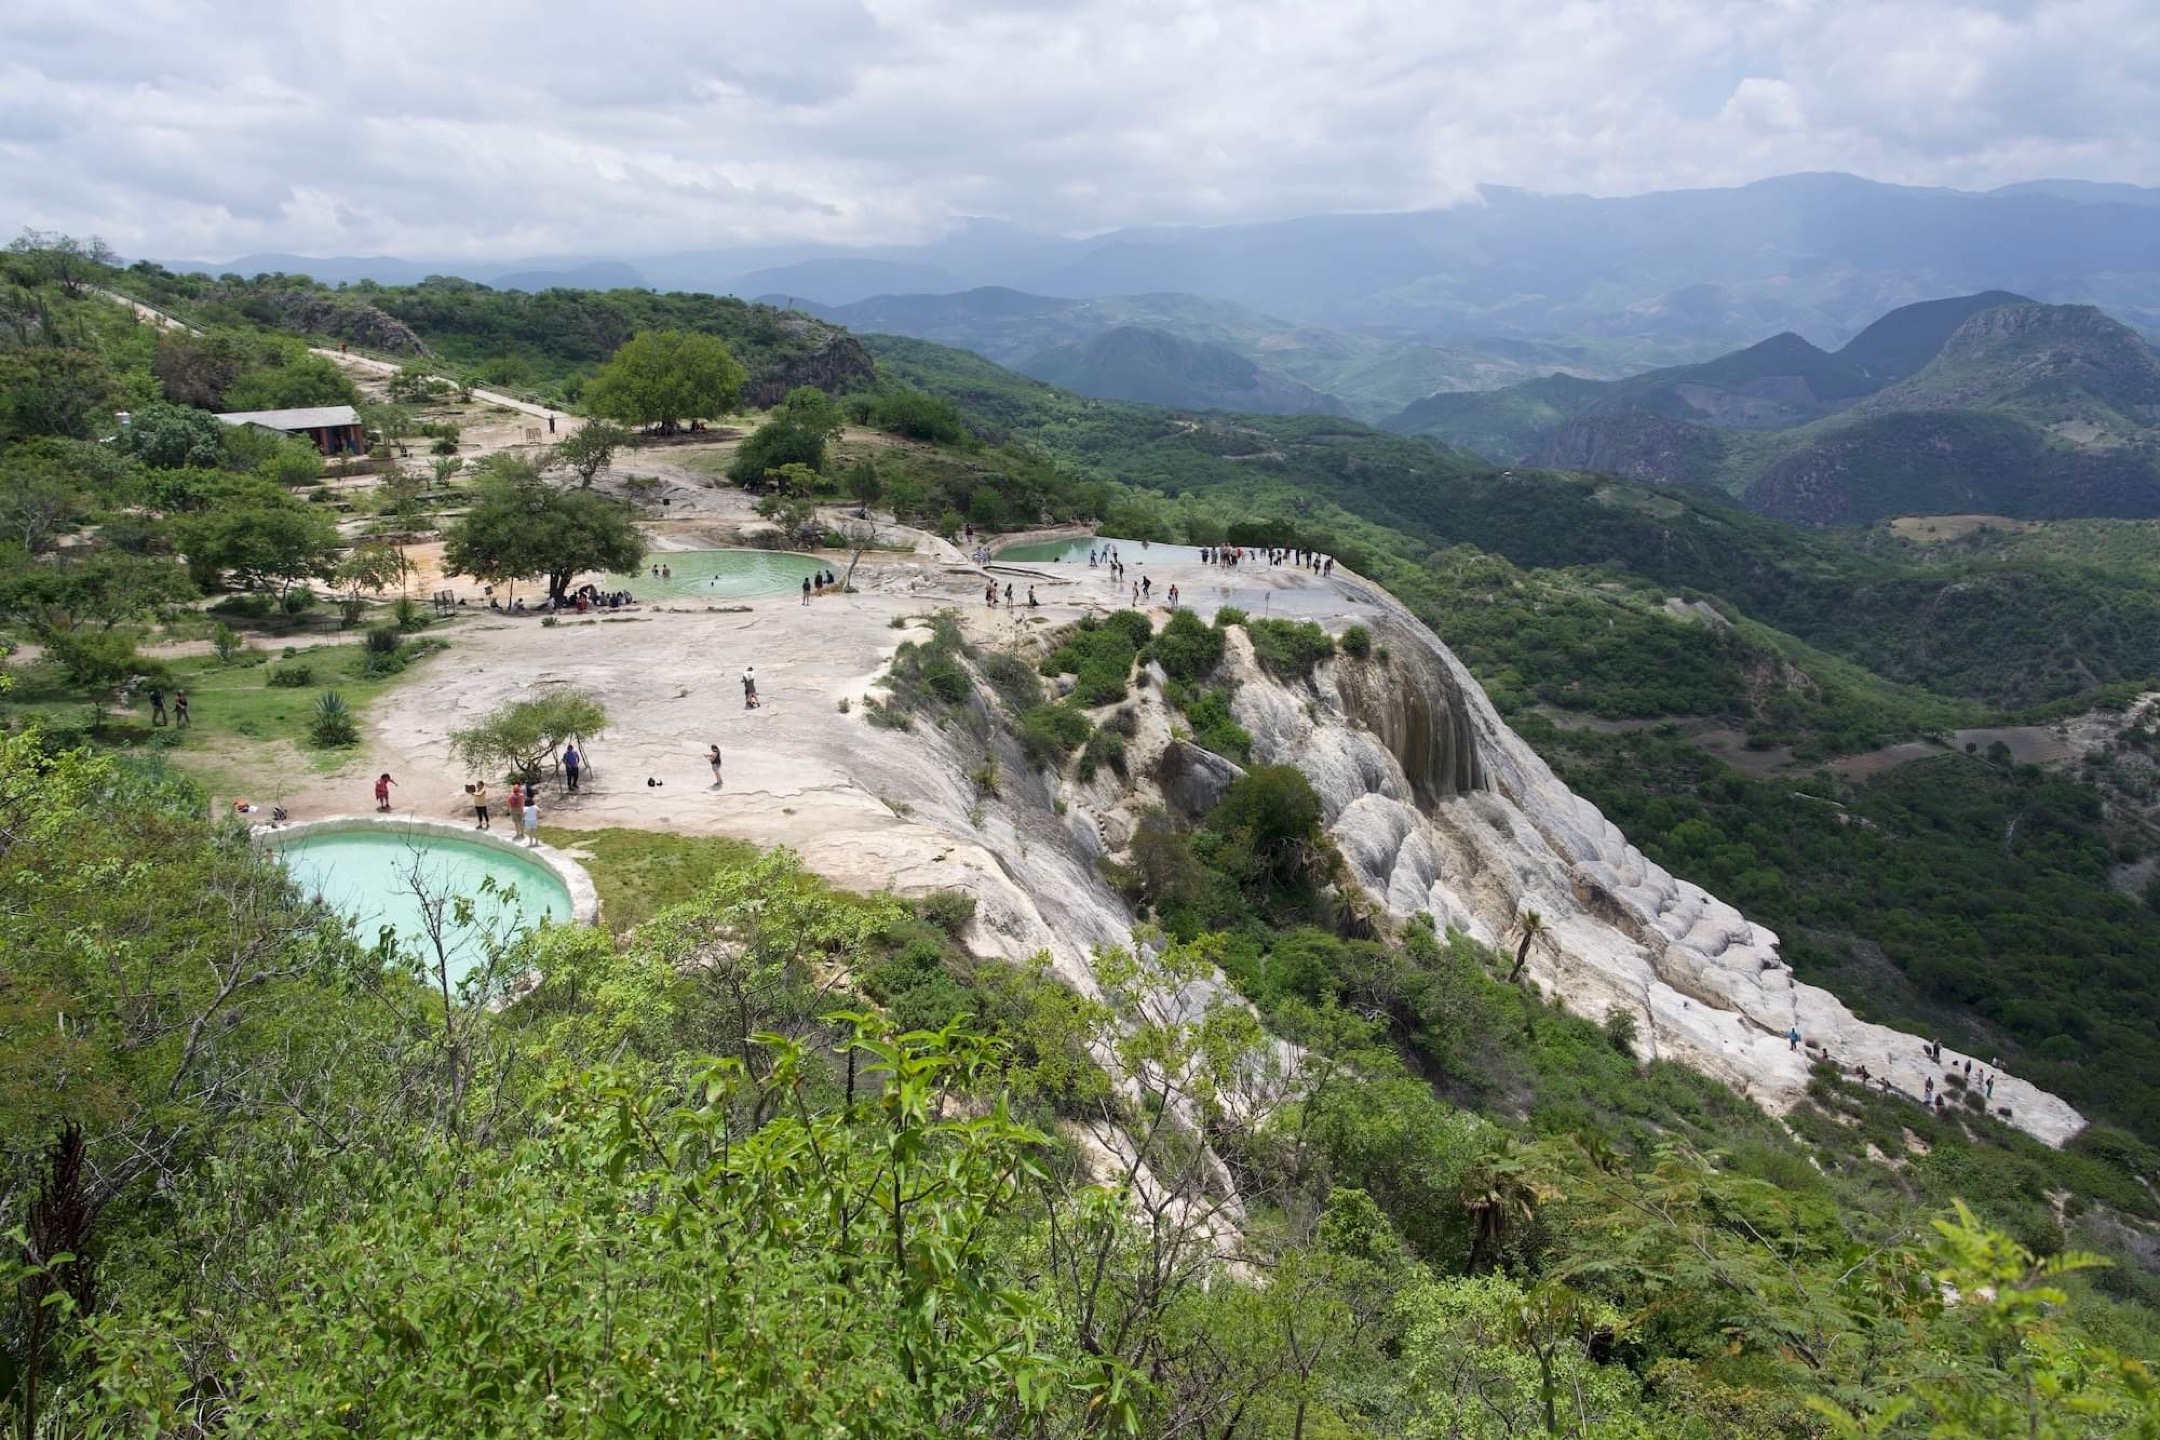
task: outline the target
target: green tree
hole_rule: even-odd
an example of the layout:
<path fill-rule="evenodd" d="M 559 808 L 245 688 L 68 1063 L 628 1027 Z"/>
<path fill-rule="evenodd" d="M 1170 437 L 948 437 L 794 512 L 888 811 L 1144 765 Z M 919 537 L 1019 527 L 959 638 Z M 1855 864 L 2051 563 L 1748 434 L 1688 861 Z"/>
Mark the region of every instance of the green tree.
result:
<path fill-rule="evenodd" d="M 1506 980 L 1514 984 L 1526 966 L 1531 949 L 1541 944 L 1550 945 L 1550 926 L 1535 909 L 1525 909 L 1518 916 L 1514 926 L 1517 946 L 1513 965 Z"/>
<path fill-rule="evenodd" d="M 246 337 L 225 331 L 201 335 L 179 330 L 163 330 L 158 335 L 151 369 L 169 402 L 211 411 L 228 409 L 224 402 L 225 390 L 247 370 L 253 359 L 253 347 Z"/>
<path fill-rule="evenodd" d="M 245 373 L 227 386 L 222 401 L 230 411 L 274 410 L 358 403 L 359 395 L 351 380 L 333 361 L 296 346 L 280 355 L 280 363 Z"/>
<path fill-rule="evenodd" d="M 1234 781 L 1208 819 L 1208 827 L 1230 839 L 1240 853 L 1234 865 L 1250 881 L 1277 883 L 1289 880 L 1310 865 L 1317 854 L 1323 810 L 1320 799 L 1303 773 L 1292 765 L 1256 766 Z"/>
<path fill-rule="evenodd" d="M 103 359 L 93 352 L 62 345 L 36 345 L 0 351 L 0 439 L 22 436 L 57 436 L 91 440 L 107 429 L 121 393 Z"/>
<path fill-rule="evenodd" d="M 525 776 L 537 775 L 570 739 L 589 740 L 606 730 L 607 710 L 596 695 L 577 688 L 554 689 L 537 697 L 508 702 L 472 726 L 452 732 L 451 741 L 458 758 L 473 771 L 484 774 L 508 772 Z"/>
<path fill-rule="evenodd" d="M 180 405 L 154 402 L 132 413 L 124 435 L 129 453 L 151 468 L 215 468 L 224 454 L 224 432 L 228 427 L 207 412 Z"/>
<path fill-rule="evenodd" d="M 480 481 L 467 512 L 446 531 L 444 557 L 445 570 L 498 584 L 542 575 L 551 598 L 565 603 L 571 582 L 582 572 L 621 574 L 637 570 L 645 555 L 644 541 L 622 505 L 587 490 L 559 490 L 527 475 L 498 473 Z"/>
<path fill-rule="evenodd" d="M 629 442 L 631 437 L 627 431 L 611 423 L 596 420 L 588 422 L 554 447 L 553 458 L 555 463 L 576 473 L 582 487 L 589 487 L 598 476 L 608 470 L 618 449 Z"/>
<path fill-rule="evenodd" d="M 93 629 L 63 625 L 45 634 L 46 647 L 71 682 L 91 696 L 94 723 L 102 724 L 104 713 L 117 692 L 141 680 L 169 684 L 169 671 L 162 662 L 143 657 L 138 651 L 139 632 L 127 627 Z"/>
<path fill-rule="evenodd" d="M 87 498 L 80 484 L 56 464 L 39 463 L 27 453 L 28 447 L 17 446 L 0 452 L 0 526 L 8 539 L 20 544 L 27 555 L 39 555 L 51 549 L 71 527 Z"/>
<path fill-rule="evenodd" d="M 736 405 L 747 374 L 723 341 L 712 335 L 676 330 L 641 330 L 619 348 L 585 384 L 581 397 L 592 414 L 633 426 L 658 425 L 664 434 L 672 434 L 680 422 L 714 418 L 727 413 Z"/>
<path fill-rule="evenodd" d="M 766 421 L 743 443 L 729 469 L 730 478 L 747 484 L 790 466 L 800 466 L 811 472 L 823 471 L 827 443 L 842 430 L 843 415 L 829 396 L 814 387 L 798 387 L 771 411 Z"/>
<path fill-rule="evenodd" d="M 99 237 L 83 239 L 61 233 L 25 228 L 9 246 L 9 253 L 25 261 L 36 283 L 49 285 L 72 298 L 80 298 L 91 291 L 117 263 L 117 253 Z"/>
<path fill-rule="evenodd" d="M 226 572 L 245 589 L 269 589 L 282 599 L 297 583 L 330 576 L 341 542 L 335 523 L 322 508 L 299 501 L 272 482 L 254 477 L 237 477 L 219 484 L 209 509 L 178 519 L 174 529 L 192 571 L 207 584 Z"/>

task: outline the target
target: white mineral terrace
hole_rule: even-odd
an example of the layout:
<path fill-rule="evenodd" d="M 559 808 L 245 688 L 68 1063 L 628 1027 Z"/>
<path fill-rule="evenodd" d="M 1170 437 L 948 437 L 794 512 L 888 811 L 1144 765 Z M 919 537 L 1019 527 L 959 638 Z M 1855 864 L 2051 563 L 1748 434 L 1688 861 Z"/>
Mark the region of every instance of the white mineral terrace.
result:
<path fill-rule="evenodd" d="M 1282 686 L 1259 671 L 1236 632 L 1226 661 L 1241 682 L 1234 711 L 1255 738 L 1255 760 L 1298 764 L 1323 796 L 1328 826 L 1363 884 L 1395 916 L 1425 912 L 1484 941 L 1503 944 L 1519 911 L 1534 908 L 1551 924 L 1550 944 L 1533 950 L 1528 974 L 1578 1013 L 1601 1021 L 1616 1006 L 1637 1015 L 1639 1053 L 1694 1065 L 1780 1113 L 1802 1098 L 1815 1059 L 1868 1070 L 1915 1099 L 1961 1055 L 1929 1064 L 1919 1038 L 1860 1020 L 1827 991 L 1794 980 L 1770 931 L 1652 863 L 1518 739 L 1441 640 L 1356 576 L 1252 565 L 1233 572 L 1122 547 L 1130 572 L 1124 585 L 1085 565 L 973 565 L 943 543 L 922 537 L 914 554 L 865 561 L 855 594 L 763 599 L 727 608 L 671 603 L 604 620 L 567 617 L 559 624 L 470 614 L 454 628 L 455 647 L 375 706 L 355 775 L 396 774 L 401 809 L 452 822 L 465 811 L 449 733 L 509 699 L 552 684 L 584 685 L 604 695 L 614 721 L 589 750 L 592 770 L 582 795 L 551 798 L 543 824 L 727 835 L 797 849 L 811 867 L 842 886 L 916 893 L 957 886 L 978 896 L 977 949 L 1016 958 L 1047 950 L 1063 975 L 1087 990 L 1092 950 L 1129 939 L 1132 916 L 1099 876 L 1097 858 L 1122 847 L 1143 810 L 1224 784 L 1235 767 L 1174 745 L 1157 686 L 1135 691 L 1141 726 L 1128 745 L 1130 784 L 1105 771 L 1087 785 L 1044 775 L 1007 746 L 999 798 L 980 803 L 970 777 L 983 748 L 958 727 L 874 728 L 861 706 L 899 642 L 926 637 L 920 618 L 949 606 L 983 647 L 1019 647 L 1056 624 L 1130 603 L 1132 582 L 1146 575 L 1158 624 L 1170 584 L 1205 619 L 1228 603 L 1255 614 L 1315 619 L 1334 632 L 1364 622 L 1391 654 L 1386 664 L 1339 659 L 1322 666 L 1314 685 Z M 2054 1145 L 2080 1130 L 2083 1119 L 2059 1098 L 2003 1075 L 1991 1105 L 2013 1124 Z M 365 807 L 364 779 L 282 796 L 297 821 Z M 987 577 L 1014 587 L 1014 609 L 984 607 Z M 763 707 L 744 709 L 739 676 L 755 665 Z M 725 785 L 714 785 L 705 755 L 713 742 L 725 751 Z"/>

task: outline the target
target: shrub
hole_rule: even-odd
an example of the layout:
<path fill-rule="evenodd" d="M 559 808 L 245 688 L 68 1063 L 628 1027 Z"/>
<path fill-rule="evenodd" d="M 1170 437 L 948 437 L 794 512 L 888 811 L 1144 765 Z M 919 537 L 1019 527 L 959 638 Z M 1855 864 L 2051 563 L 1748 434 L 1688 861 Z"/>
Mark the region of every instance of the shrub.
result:
<path fill-rule="evenodd" d="M 999 795 L 999 769 L 996 754 L 989 754 L 970 773 L 970 779 L 978 795 L 984 797 L 994 797 Z"/>
<path fill-rule="evenodd" d="M 1068 702 L 1051 705 L 1038 705 L 1024 714 L 1018 727 L 1019 739 L 1030 757 L 1041 764 L 1060 764 L 1074 750 L 1087 742 L 1094 728 L 1086 715 Z"/>
<path fill-rule="evenodd" d="M 1153 654 L 1167 675 L 1174 679 L 1190 682 L 1201 680 L 1214 671 L 1223 654 L 1225 643 L 1223 631 L 1205 625 L 1192 612 L 1182 609 L 1174 613 L 1153 641 Z"/>
<path fill-rule="evenodd" d="M 1096 729 L 1082 752 L 1078 769 L 1079 778 L 1084 781 L 1092 779 L 1100 767 L 1107 766 L 1121 776 L 1125 774 L 1126 750 L 1124 738 L 1110 729 Z"/>
<path fill-rule="evenodd" d="M 297 586 L 286 591 L 279 601 L 280 607 L 287 615 L 298 615 L 313 607 L 317 602 L 317 597 L 313 591 L 303 586 Z"/>
<path fill-rule="evenodd" d="M 318 746 L 329 748 L 357 744 L 359 737 L 357 724 L 348 706 L 336 691 L 325 691 L 317 700 L 310 723 L 310 739 Z"/>
<path fill-rule="evenodd" d="M 243 648 L 240 638 L 230 625 L 220 621 L 214 626 L 211 641 L 213 651 L 221 663 L 231 664 Z"/>
<path fill-rule="evenodd" d="M 1218 610 L 1214 624 L 1219 629 L 1235 625 L 1245 625 L 1248 621 L 1248 614 L 1240 608 L 1232 606 L 1223 606 Z"/>
<path fill-rule="evenodd" d="M 1634 1012 L 1623 1007 L 1615 1006 L 1608 1009 L 1602 1027 L 1602 1031 L 1608 1043 L 1618 1052 L 1632 1056 L 1638 1033 L 1638 1021 Z"/>
<path fill-rule="evenodd" d="M 898 647 L 884 680 L 892 696 L 884 708 L 901 712 L 951 709 L 973 698 L 974 682 L 960 659 L 964 648 L 957 623 L 947 614 L 932 619 L 932 638 L 924 643 L 906 642 Z"/>
<path fill-rule="evenodd" d="M 1192 741 L 1203 748 L 1243 764 L 1250 761 L 1252 737 L 1232 716 L 1228 698 L 1218 691 L 1210 691 L 1189 700 L 1183 708 L 1192 729 Z"/>
<path fill-rule="evenodd" d="M 211 613 L 219 615 L 231 615 L 249 619 L 260 619 L 268 617 L 277 607 L 276 598 L 266 593 L 249 592 L 224 597 L 209 607 Z"/>
<path fill-rule="evenodd" d="M 411 631 L 425 628 L 430 622 L 430 617 L 425 607 L 410 597 L 401 595 L 393 604 L 393 622 L 400 631 Z"/>
<path fill-rule="evenodd" d="M 1006 705 L 1016 713 L 1024 715 L 1041 705 L 1042 685 L 1033 667 L 1017 656 L 999 651 L 984 658 L 981 666 L 984 677 Z"/>
<path fill-rule="evenodd" d="M 304 664 L 285 664 L 271 668 L 267 676 L 267 685 L 278 688 L 307 688 L 316 683 L 312 666 Z"/>
<path fill-rule="evenodd" d="M 1222 857 L 1250 880 L 1286 880 L 1299 870 L 1317 841 L 1323 814 L 1322 802 L 1303 773 L 1291 765 L 1257 766 L 1235 780 L 1209 818 L 1208 827 L 1227 838 L 1247 857 L 1242 864 L 1235 856 Z"/>
<path fill-rule="evenodd" d="M 1130 611 L 1120 611 L 1101 619 L 1085 617 L 1065 633 L 1062 644 L 1043 663 L 1042 669 L 1048 674 L 1073 673 L 1077 678 L 1071 702 L 1085 709 L 1123 701 L 1140 647 L 1148 642 L 1153 630 L 1146 616 Z"/>
<path fill-rule="evenodd" d="M 1346 654 L 1360 660 L 1367 658 L 1372 652 L 1372 643 L 1370 631 L 1362 624 L 1353 624 L 1346 629 L 1338 642 L 1341 650 Z"/>
<path fill-rule="evenodd" d="M 403 642 L 401 636 L 395 626 L 371 626 L 364 634 L 363 649 L 371 655 L 394 655 L 399 651 Z"/>
<path fill-rule="evenodd" d="M 1272 674 L 1283 679 L 1305 679 L 1310 677 L 1317 664 L 1334 653 L 1335 643 L 1317 623 L 1273 619 L 1246 622 L 1246 628 L 1259 663 Z"/>

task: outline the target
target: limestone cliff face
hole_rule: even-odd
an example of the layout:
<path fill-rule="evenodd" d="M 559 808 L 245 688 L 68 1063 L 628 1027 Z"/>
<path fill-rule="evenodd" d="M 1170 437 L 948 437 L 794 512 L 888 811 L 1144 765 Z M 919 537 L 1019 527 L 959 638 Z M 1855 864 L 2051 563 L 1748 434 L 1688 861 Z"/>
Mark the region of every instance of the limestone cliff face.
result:
<path fill-rule="evenodd" d="M 1600 1021 L 1615 1007 L 1635 1015 L 1644 1054 L 1689 1063 L 1781 1112 L 1802 1097 L 1811 1063 L 1825 1055 L 1849 1068 L 1861 1065 L 1917 1097 L 1933 1074 L 1917 1037 L 1862 1021 L 1827 991 L 1796 981 L 1778 954 L 1778 937 L 1699 887 L 1677 879 L 1647 859 L 1591 803 L 1572 793 L 1498 715 L 1476 682 L 1432 633 L 1377 589 L 1353 586 L 1376 615 L 1365 621 L 1390 660 L 1340 658 L 1321 667 L 1310 687 L 1287 688 L 1262 674 L 1237 635 L 1227 661 L 1240 672 L 1236 717 L 1253 735 L 1255 761 L 1299 765 L 1322 795 L 1329 829 L 1362 885 L 1397 918 L 1422 911 L 1489 944 L 1505 945 L 1520 911 L 1536 910 L 1551 926 L 1551 944 L 1532 949 L 1528 973 L 1578 1013 Z M 2013 1124 L 2058 1145 L 2084 1125 L 2066 1102 L 2005 1076 L 1994 1097 Z M 1806 1043 L 1796 1052 L 1785 1037 L 1797 1027 Z"/>
<path fill-rule="evenodd" d="M 1862 1065 L 1916 1099 L 1942 1070 L 1925 1060 L 1921 1038 L 1859 1020 L 1830 992 L 1797 981 L 1778 954 L 1779 937 L 1721 900 L 1655 865 L 1590 803 L 1571 792 L 1499 716 L 1482 690 L 1437 636 L 1376 587 L 1339 575 L 1325 586 L 1277 591 L 1338 629 L 1355 619 L 1376 641 L 1371 659 L 1337 656 L 1306 681 L 1282 682 L 1258 667 L 1243 629 L 1231 629 L 1223 663 L 1236 685 L 1233 712 L 1254 738 L 1254 762 L 1297 765 L 1323 800 L 1325 823 L 1360 887 L 1394 918 L 1424 913 L 1487 944 L 1509 948 L 1517 916 L 1535 909 L 1549 925 L 1549 941 L 1531 951 L 1527 975 L 1577 1013 L 1600 1022 L 1615 1008 L 1635 1016 L 1640 1054 L 1693 1065 L 1780 1113 L 1804 1096 L 1812 1064 L 1825 1056 L 1850 1069 Z M 1092 992 L 1095 948 L 1130 942 L 1133 918 L 1100 874 L 1099 860 L 1124 858 L 1145 814 L 1159 806 L 1191 819 L 1206 813 L 1240 769 L 1180 738 L 1157 674 L 1133 690 L 1123 769 L 1104 766 L 1088 781 L 1035 766 L 985 709 L 978 723 L 897 734 L 850 725 L 830 761 L 840 774 L 906 808 L 907 820 L 832 838 L 847 860 L 809 845 L 812 861 L 852 876 L 875 871 L 903 891 L 960 884 L 979 898 L 974 943 L 1017 960 L 1045 950 L 1075 987 Z M 1999 1079 L 1993 1102 L 2014 1125 L 2059 1145 L 2085 1122 L 2062 1100 L 2008 1076 Z M 990 748 L 998 755 L 1002 795 L 986 808 L 968 779 Z M 1807 1043 L 1795 1050 L 1785 1037 L 1796 1028 Z"/>

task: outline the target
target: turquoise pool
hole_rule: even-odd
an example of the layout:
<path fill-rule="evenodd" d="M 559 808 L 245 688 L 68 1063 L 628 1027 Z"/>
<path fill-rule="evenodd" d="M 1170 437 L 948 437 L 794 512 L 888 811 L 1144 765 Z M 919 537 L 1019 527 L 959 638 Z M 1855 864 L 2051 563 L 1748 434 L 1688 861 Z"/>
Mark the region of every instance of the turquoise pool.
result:
<path fill-rule="evenodd" d="M 351 827 L 313 831 L 269 841 L 308 899 L 320 898 L 352 921 L 363 944 L 374 945 L 383 927 L 394 927 L 400 941 L 423 942 L 425 937 L 419 889 L 433 896 L 462 895 L 475 901 L 475 924 L 459 930 L 452 910 L 445 909 L 453 981 L 463 979 L 483 958 L 482 938 L 488 931 L 537 926 L 543 919 L 564 924 L 573 918 L 572 898 L 563 880 L 538 859 L 490 843 L 395 826 L 361 823 Z M 492 878 L 497 886 L 515 889 L 510 903 L 482 892 L 483 881 Z"/>
<path fill-rule="evenodd" d="M 596 583 L 604 590 L 626 590 L 640 600 L 737 600 L 799 591 L 802 580 L 830 567 L 822 560 L 792 552 L 745 549 L 712 549 L 650 552 L 641 574 L 610 576 Z M 664 577 L 654 572 L 661 567 L 671 572 Z"/>
<path fill-rule="evenodd" d="M 1155 560 L 1197 561 L 1200 557 L 1199 547 L 1101 537 L 1082 537 L 1077 539 L 1026 542 L 1005 547 L 996 551 L 993 557 L 995 561 L 1086 564 L 1091 552 L 1114 546 L 1123 562 L 1129 567 Z"/>

